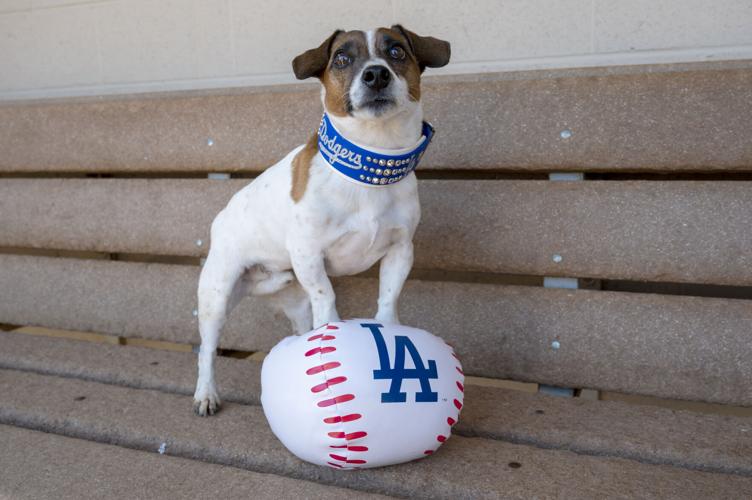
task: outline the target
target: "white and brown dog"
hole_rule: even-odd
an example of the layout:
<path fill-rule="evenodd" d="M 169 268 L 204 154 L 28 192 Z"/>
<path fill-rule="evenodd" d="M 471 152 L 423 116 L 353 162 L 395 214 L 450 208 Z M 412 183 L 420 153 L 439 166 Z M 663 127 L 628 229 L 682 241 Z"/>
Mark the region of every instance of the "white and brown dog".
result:
<path fill-rule="evenodd" d="M 329 277 L 362 273 L 381 259 L 377 321 L 397 323 L 397 301 L 413 261 L 412 239 L 421 215 L 414 169 L 433 132 L 424 122 L 420 98 L 420 78 L 424 68 L 446 66 L 450 57 L 450 44 L 431 37 L 421 37 L 397 25 L 370 31 L 336 31 L 319 46 L 294 58 L 293 67 L 297 79 L 316 77 L 322 82 L 322 98 L 325 112 L 318 133 L 233 196 L 227 206 L 218 215 L 211 226 L 211 248 L 201 273 L 198 290 L 198 314 L 201 339 L 194 410 L 201 416 L 215 413 L 220 403 L 214 379 L 214 359 L 220 333 L 229 312 L 247 294 L 266 295 L 287 314 L 296 333 L 306 333 L 316 326 L 339 319 Z"/>

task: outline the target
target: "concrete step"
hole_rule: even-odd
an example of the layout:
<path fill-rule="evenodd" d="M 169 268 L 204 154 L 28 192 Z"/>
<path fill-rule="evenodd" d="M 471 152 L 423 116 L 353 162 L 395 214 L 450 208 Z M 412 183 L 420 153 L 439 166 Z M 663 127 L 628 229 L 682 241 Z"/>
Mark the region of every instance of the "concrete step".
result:
<path fill-rule="evenodd" d="M 191 397 L 153 390 L 142 390 L 76 379 L 12 370 L 0 370 L 0 393 L 4 397 L 0 409 L 0 423 L 22 427 L 157 453 L 160 448 L 168 455 L 193 459 L 375 493 L 424 498 L 502 498 L 559 497 L 582 498 L 623 496 L 645 498 L 734 497 L 752 496 L 752 478 L 735 475 L 700 472 L 664 465 L 650 465 L 626 459 L 589 456 L 561 450 L 548 450 L 491 439 L 453 436 L 433 457 L 398 466 L 344 473 L 304 463 L 287 452 L 271 433 L 260 407 L 230 403 L 214 418 L 198 418 L 190 412 Z"/>
<path fill-rule="evenodd" d="M 752 418 L 704 414 L 623 403 L 552 397 L 497 388 L 468 385 L 461 419 L 455 430 L 456 434 L 488 438 L 552 449 L 568 450 L 583 454 L 626 458 L 653 464 L 665 464 L 706 471 L 734 473 L 752 476 Z M 189 396 L 193 394 L 196 372 L 195 355 L 134 347 L 104 345 L 0 332 L 0 367 L 83 379 L 134 388 L 150 389 Z M 218 357 L 217 374 L 223 401 L 259 406 L 260 384 L 260 362 Z M 186 402 L 182 412 L 190 412 L 190 403 Z"/>
<path fill-rule="evenodd" d="M 293 498 L 322 499 L 379 498 L 387 497 L 320 485 L 312 482 L 259 473 L 186 459 L 135 450 L 15 427 L 0 425 L 0 497 L 18 499 L 98 500 L 104 498 L 137 498 L 182 499 L 202 496 L 224 499 L 266 499 Z"/>

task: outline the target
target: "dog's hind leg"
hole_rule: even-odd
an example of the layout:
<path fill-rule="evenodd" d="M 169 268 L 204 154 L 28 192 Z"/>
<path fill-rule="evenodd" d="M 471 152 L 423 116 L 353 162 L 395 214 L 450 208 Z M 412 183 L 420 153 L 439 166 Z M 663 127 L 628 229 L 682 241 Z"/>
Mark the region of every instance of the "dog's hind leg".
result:
<path fill-rule="evenodd" d="M 256 268 L 251 275 L 252 279 L 252 284 L 249 289 L 251 294 L 256 295 L 270 295 L 275 294 L 285 289 L 296 281 L 294 275 L 291 271 L 268 271 L 262 268 Z"/>
<path fill-rule="evenodd" d="M 311 304 L 309 296 L 297 281 L 293 281 L 290 285 L 273 295 L 271 299 L 272 306 L 283 311 L 290 321 L 295 334 L 300 335 L 309 332 L 313 327 L 313 318 Z"/>
<path fill-rule="evenodd" d="M 242 299 L 249 295 L 258 295 L 262 296 L 275 294 L 292 283 L 295 279 L 294 274 L 289 271 L 274 272 L 266 270 L 261 266 L 255 265 L 245 270 L 235 284 L 233 288 L 228 301 L 227 312 L 228 315 Z"/>
<path fill-rule="evenodd" d="M 230 311 L 239 300 L 239 296 L 243 291 L 236 288 L 238 281 L 246 269 L 234 259 L 225 257 L 212 249 L 201 271 L 198 289 L 198 316 L 201 345 L 198 357 L 198 376 L 194 398 L 194 408 L 196 413 L 201 416 L 211 415 L 219 409 L 220 401 L 214 378 L 214 360 L 222 328 Z"/>

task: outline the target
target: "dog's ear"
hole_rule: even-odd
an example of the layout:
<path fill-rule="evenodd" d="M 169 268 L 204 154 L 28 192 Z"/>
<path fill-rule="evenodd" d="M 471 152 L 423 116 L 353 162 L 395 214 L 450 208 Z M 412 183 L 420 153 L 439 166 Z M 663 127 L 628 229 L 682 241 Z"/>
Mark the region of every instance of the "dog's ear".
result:
<path fill-rule="evenodd" d="M 294 58 L 292 62 L 293 71 L 297 79 L 302 80 L 313 76 L 320 77 L 327 66 L 330 54 L 332 44 L 336 37 L 343 30 L 336 30 L 318 47 L 308 50 Z"/>
<path fill-rule="evenodd" d="M 442 67 L 448 64 L 451 54 L 451 48 L 449 42 L 431 37 L 420 36 L 406 29 L 398 24 L 390 28 L 401 33 L 407 40 L 410 47 L 418 62 L 421 72 L 427 67 Z"/>

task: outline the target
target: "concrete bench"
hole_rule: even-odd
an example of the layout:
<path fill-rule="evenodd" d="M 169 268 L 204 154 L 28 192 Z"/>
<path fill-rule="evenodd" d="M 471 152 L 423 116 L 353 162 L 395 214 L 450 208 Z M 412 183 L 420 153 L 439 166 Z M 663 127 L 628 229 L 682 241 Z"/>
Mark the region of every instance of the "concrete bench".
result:
<path fill-rule="evenodd" d="M 204 420 L 191 414 L 197 334 L 195 292 L 200 263 L 209 248 L 209 222 L 237 189 L 308 136 L 320 113 L 316 87 L 306 86 L 7 103 L 0 105 L 0 324 L 0 444 L 0 497 L 181 497 L 212 493 L 229 497 L 341 497 L 367 494 L 435 498 L 740 498 L 752 496 L 752 344 L 749 339 L 752 322 L 752 63 L 742 62 L 530 72 L 428 79 L 425 112 L 439 133 L 419 172 L 423 219 L 416 238 L 416 264 L 401 301 L 401 320 L 440 335 L 456 347 L 471 378 L 457 432 L 435 456 L 410 464 L 345 474 L 303 463 L 287 452 L 271 433 L 259 405 L 260 356 L 290 331 L 288 323 L 249 297 L 233 313 L 222 339 L 218 378 L 225 405 L 217 416 Z M 376 295 L 375 273 L 335 281 L 342 316 L 372 316 Z M 548 395 L 550 393 L 646 395 L 671 407 Z M 50 328 L 91 333 L 96 342 L 54 337 Z M 528 382 L 523 392 L 489 378 Z M 691 402 L 713 403 L 704 412 L 690 411 Z M 155 341 L 172 350 L 136 346 Z"/>

